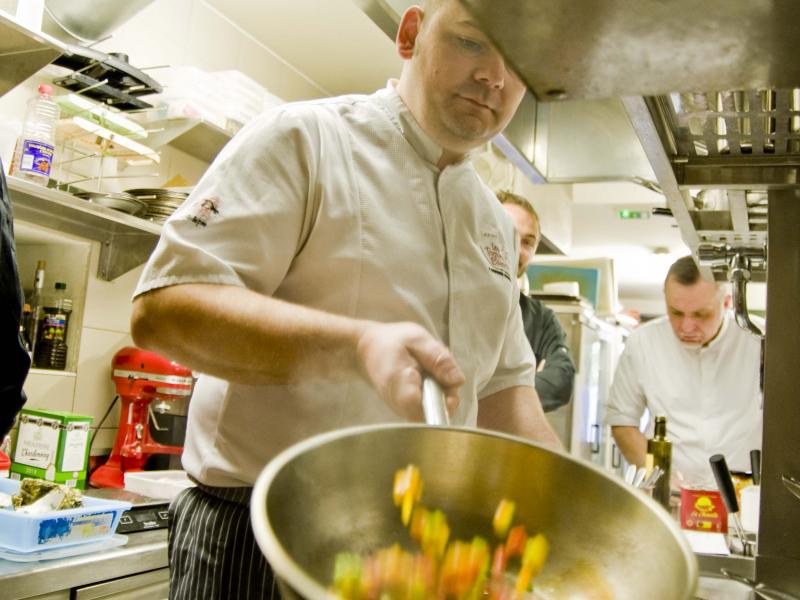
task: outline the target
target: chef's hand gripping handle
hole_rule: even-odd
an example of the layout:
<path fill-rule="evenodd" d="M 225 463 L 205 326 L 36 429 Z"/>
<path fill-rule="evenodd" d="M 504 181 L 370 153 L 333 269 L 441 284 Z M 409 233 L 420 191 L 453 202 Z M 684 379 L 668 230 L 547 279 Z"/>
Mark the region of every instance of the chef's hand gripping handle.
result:
<path fill-rule="evenodd" d="M 448 426 L 450 423 L 446 405 L 446 398 L 444 393 L 437 381 L 428 375 L 423 375 L 423 386 L 422 403 L 426 424 L 434 426 Z"/>

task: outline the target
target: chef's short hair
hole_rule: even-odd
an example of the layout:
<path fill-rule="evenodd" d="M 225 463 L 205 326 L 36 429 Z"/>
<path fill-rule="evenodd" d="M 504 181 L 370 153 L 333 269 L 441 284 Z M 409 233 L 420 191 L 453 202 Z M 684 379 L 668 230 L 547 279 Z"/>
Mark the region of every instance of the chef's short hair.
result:
<path fill-rule="evenodd" d="M 677 283 L 686 286 L 691 286 L 701 280 L 702 276 L 692 255 L 687 255 L 675 261 L 670 267 L 664 282 L 665 288 L 668 281 L 672 279 Z M 726 288 L 725 284 L 721 282 L 715 282 L 718 292 L 724 292 Z"/>
<path fill-rule="evenodd" d="M 665 279 L 665 283 L 671 278 L 681 285 L 688 286 L 692 285 L 701 279 L 701 274 L 692 255 L 687 255 L 675 261 L 670 267 Z"/>
<path fill-rule="evenodd" d="M 506 190 L 500 190 L 496 192 L 496 196 L 501 204 L 513 204 L 522 208 L 532 216 L 541 230 L 541 226 L 539 216 L 530 201 L 519 195 Z"/>

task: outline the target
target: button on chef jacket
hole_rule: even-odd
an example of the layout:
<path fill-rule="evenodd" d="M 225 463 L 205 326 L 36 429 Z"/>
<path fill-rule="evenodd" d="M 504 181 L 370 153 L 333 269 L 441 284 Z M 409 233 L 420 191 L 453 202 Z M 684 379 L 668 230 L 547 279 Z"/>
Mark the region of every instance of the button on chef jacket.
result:
<path fill-rule="evenodd" d="M 610 425 L 639 426 L 644 410 L 648 407 L 651 417 L 645 436 L 652 437 L 654 416 L 667 416 L 667 436 L 672 442 L 672 470 L 679 471 L 689 483 L 706 484 L 715 481 L 707 459 L 714 454 L 723 453 L 730 470 L 750 471 L 749 450 L 761 448 L 762 428 L 762 397 L 759 384 L 760 340 L 736 325 L 730 312 L 726 312 L 719 334 L 705 347 L 682 344 L 675 335 L 666 316 L 642 325 L 631 333 L 619 361 L 610 393 L 606 422 Z"/>
<path fill-rule="evenodd" d="M 387 322 L 416 321 L 448 345 L 466 376 L 454 422 L 471 426 L 476 424 L 478 399 L 515 385 L 534 385 L 535 360 L 522 328 L 514 270 L 517 249 L 513 224 L 468 159 L 440 170 L 435 166 L 443 151 L 421 129 L 391 85 L 370 96 L 349 96 L 280 106 L 248 125 L 226 146 L 183 205 L 165 224 L 158 245 L 144 270 L 135 294 L 180 283 L 215 283 L 242 286 L 279 299 L 351 317 Z M 250 485 L 268 460 L 290 445 L 313 434 L 353 425 L 399 420 L 369 386 L 360 381 L 333 383 L 316 380 L 313 372 L 293 385 L 243 385 L 201 375 L 191 399 L 183 458 L 184 469 L 204 484 L 216 486 Z"/>

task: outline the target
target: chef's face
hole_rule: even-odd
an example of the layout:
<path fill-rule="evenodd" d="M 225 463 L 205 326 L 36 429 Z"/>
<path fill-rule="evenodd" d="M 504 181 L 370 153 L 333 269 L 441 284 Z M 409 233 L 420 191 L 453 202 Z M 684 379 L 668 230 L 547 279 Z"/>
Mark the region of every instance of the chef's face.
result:
<path fill-rule="evenodd" d="M 518 205 L 510 203 L 504 203 L 503 206 L 512 219 L 519 237 L 519 259 L 517 277 L 522 276 L 533 257 L 539 244 L 540 236 L 540 229 L 538 221 L 533 215 L 522 207 Z"/>
<path fill-rule="evenodd" d="M 435 3 L 438 8 L 425 14 L 420 7 L 413 6 L 404 13 L 398 32 L 397 46 L 400 56 L 405 60 L 397 90 L 423 129 L 452 156 L 461 155 L 481 145 L 503 129 L 512 117 L 524 94 L 524 85 L 457 0 L 441 0 Z"/>
<path fill-rule="evenodd" d="M 702 280 L 690 285 L 684 285 L 676 281 L 673 277 L 669 277 L 665 285 L 665 296 L 667 312 L 673 331 L 681 342 L 693 345 L 705 345 L 715 338 L 720 330 L 725 310 L 730 306 L 731 297 L 720 287 L 715 283 Z"/>

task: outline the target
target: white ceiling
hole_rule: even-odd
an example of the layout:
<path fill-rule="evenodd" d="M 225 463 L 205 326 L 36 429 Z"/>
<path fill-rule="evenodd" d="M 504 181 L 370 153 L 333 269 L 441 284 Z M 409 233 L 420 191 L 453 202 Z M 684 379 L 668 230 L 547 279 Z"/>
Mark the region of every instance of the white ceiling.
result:
<path fill-rule="evenodd" d="M 368 93 L 385 85 L 387 79 L 398 74 L 401 66 L 392 42 L 358 6 L 358 0 L 204 0 L 308 77 L 322 89 L 332 95 L 347 93 Z M 646 209 L 664 205 L 664 198 L 635 184 L 576 184 L 573 191 L 573 247 L 569 254 L 577 257 L 594 256 L 609 256 L 615 259 L 618 282 L 623 296 L 659 298 L 664 266 L 672 256 L 687 253 L 673 219 L 666 217 L 653 217 L 646 221 L 621 221 L 614 210 L 619 207 L 640 207 Z M 409 0 L 381 0 L 398 12 L 413 2 Z"/>
<path fill-rule="evenodd" d="M 395 51 L 393 43 L 352 0 L 204 0 L 312 80 L 331 95 L 350 93 L 369 93 L 385 85 L 388 78 L 399 74 L 401 62 Z"/>

